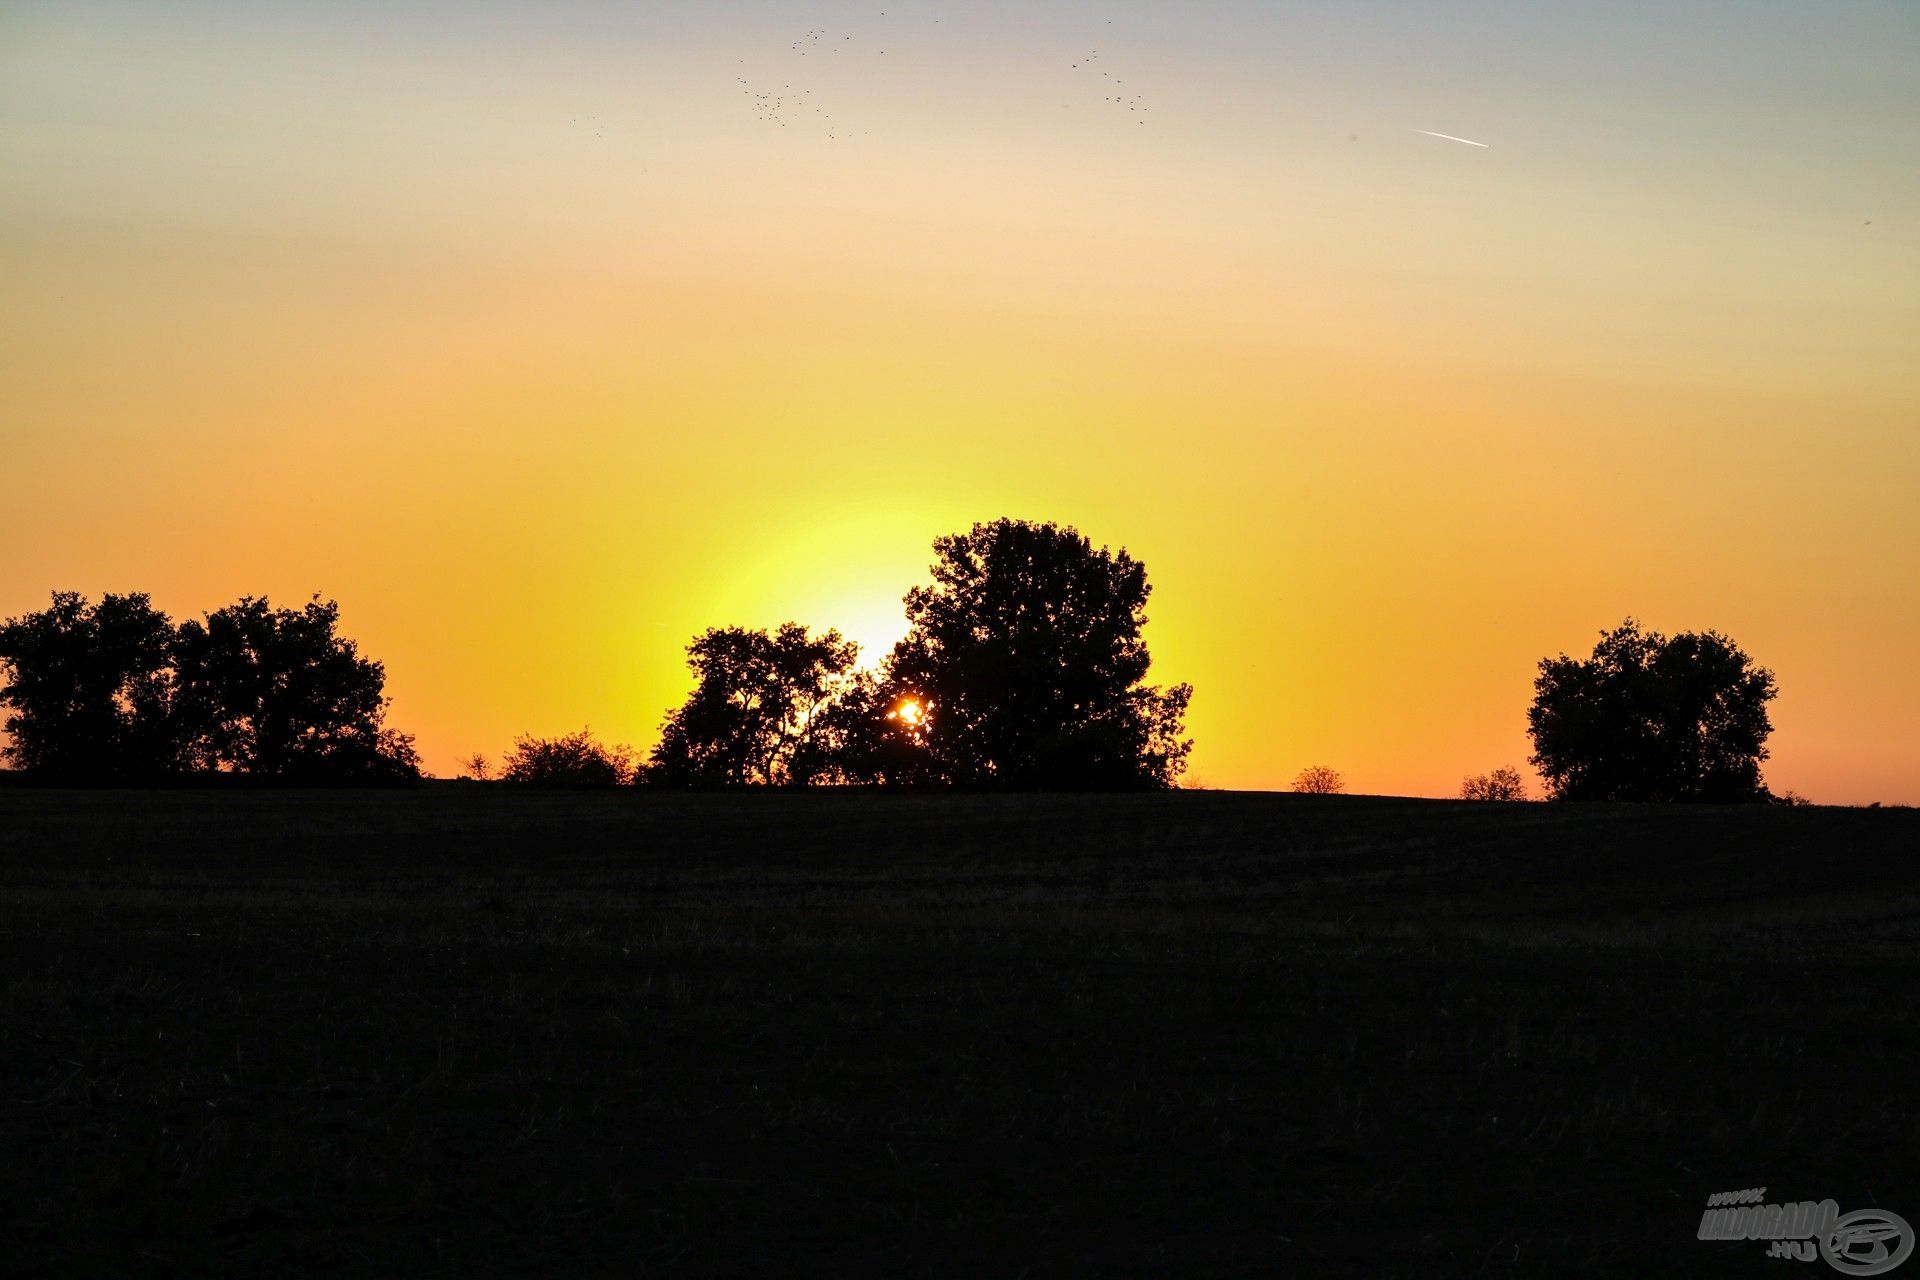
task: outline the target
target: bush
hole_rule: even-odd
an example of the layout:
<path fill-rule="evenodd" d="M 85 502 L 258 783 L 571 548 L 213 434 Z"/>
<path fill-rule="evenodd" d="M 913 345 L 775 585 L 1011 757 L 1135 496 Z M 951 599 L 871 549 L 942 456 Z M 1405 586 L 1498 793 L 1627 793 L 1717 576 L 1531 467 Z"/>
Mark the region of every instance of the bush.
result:
<path fill-rule="evenodd" d="M 1323 765 L 1315 765 L 1302 769 L 1293 781 L 1293 790 L 1298 793 L 1309 794 L 1339 794 L 1344 792 L 1345 784 L 1342 775 L 1336 770 Z"/>
<path fill-rule="evenodd" d="M 576 733 L 546 740 L 522 734 L 501 763 L 500 778 L 505 782 L 548 787 L 608 787 L 638 782 L 640 769 L 637 754 L 629 746 L 604 744 L 595 739 L 587 727 Z"/>
<path fill-rule="evenodd" d="M 1525 781 L 1517 769 L 1504 765 L 1486 774 L 1471 776 L 1463 780 L 1459 798 L 1476 801 L 1515 802 L 1528 799 Z"/>

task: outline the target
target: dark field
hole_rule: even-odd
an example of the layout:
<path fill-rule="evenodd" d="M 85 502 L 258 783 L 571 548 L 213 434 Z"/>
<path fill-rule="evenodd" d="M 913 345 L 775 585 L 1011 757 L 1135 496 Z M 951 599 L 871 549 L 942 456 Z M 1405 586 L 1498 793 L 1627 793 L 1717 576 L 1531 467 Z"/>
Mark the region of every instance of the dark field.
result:
<path fill-rule="evenodd" d="M 1694 1239 L 1706 1196 L 1743 1187 L 1920 1217 L 1920 1138 L 1914 1114 L 1920 1029 L 1920 812 L 1519 805 L 1202 793 L 1140 797 L 542 794 L 447 784 L 400 793 L 0 792 L 0 1270 L 15 1275 L 1133 1275 L 1814 1275 L 1765 1257 L 1765 1244 Z"/>

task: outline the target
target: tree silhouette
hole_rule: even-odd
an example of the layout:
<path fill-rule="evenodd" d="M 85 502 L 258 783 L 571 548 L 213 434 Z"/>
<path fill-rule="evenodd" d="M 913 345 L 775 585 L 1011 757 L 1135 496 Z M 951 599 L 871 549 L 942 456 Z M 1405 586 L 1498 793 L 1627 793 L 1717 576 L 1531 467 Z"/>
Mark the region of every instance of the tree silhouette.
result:
<path fill-rule="evenodd" d="M 1486 774 L 1470 776 L 1463 780 L 1460 792 L 1461 799 L 1480 801 L 1513 802 L 1527 800 L 1525 781 L 1518 770 L 1508 766 L 1502 766 Z"/>
<path fill-rule="evenodd" d="M 3 753 L 15 768 L 60 780 L 124 780 L 167 772 L 177 764 L 173 732 L 171 654 L 173 630 L 166 615 L 153 608 L 146 594 L 105 595 L 97 606 L 75 593 L 54 593 L 49 609 L 0 623 L 0 663 L 7 677 L 0 699 L 11 710 L 4 724 L 12 740 Z"/>
<path fill-rule="evenodd" d="M 1339 794 L 1345 791 L 1344 777 L 1335 769 L 1320 764 L 1303 768 L 1295 777 L 1292 788 L 1295 792 L 1307 794 Z"/>
<path fill-rule="evenodd" d="M 774 785 L 841 780 L 843 755 L 861 735 L 856 708 L 871 703 L 870 682 L 855 674 L 859 647 L 833 630 L 811 637 L 806 627 L 789 621 L 773 632 L 732 627 L 711 629 L 688 644 L 688 663 L 697 681 L 686 702 L 668 716 L 648 769 L 649 782 L 665 786 Z M 844 697 L 850 700 L 837 715 L 834 706 Z"/>
<path fill-rule="evenodd" d="M 916 695 L 899 690 L 882 676 L 866 671 L 855 671 L 815 718 L 806 740 L 794 754 L 790 768 L 796 782 L 914 786 L 938 784 L 943 780 L 926 748 L 928 724 Z"/>
<path fill-rule="evenodd" d="M 289 781 L 394 780 L 418 776 L 419 762 L 412 738 L 385 726 L 384 668 L 381 663 L 360 657 L 354 642 L 337 634 L 338 605 L 315 596 L 301 610 L 273 609 L 264 598 L 251 597 L 178 627 L 174 645 L 176 710 L 183 759 L 194 768 L 230 770 Z"/>
<path fill-rule="evenodd" d="M 410 737 L 385 726 L 382 665 L 359 657 L 354 643 L 336 635 L 337 605 L 314 598 L 303 610 L 273 610 L 264 599 L 246 598 L 199 621 L 173 626 L 144 594 L 106 595 L 96 607 L 75 593 L 56 593 L 49 609 L 0 624 L 0 660 L 9 675 L 0 700 L 10 707 L 8 757 L 18 768 L 56 778 L 109 781 L 187 771 L 230 771 L 288 780 L 394 780 L 418 777 L 418 757 Z"/>
<path fill-rule="evenodd" d="M 608 787 L 636 782 L 639 765 L 634 751 L 626 746 L 601 744 L 586 727 L 575 733 L 548 740 L 521 734 L 501 762 L 500 777 L 503 782 L 556 787 Z"/>
<path fill-rule="evenodd" d="M 1191 742 L 1181 737 L 1191 686 L 1157 689 L 1142 684 L 1151 661 L 1141 633 L 1149 590 L 1144 566 L 1123 551 L 1096 549 L 1073 528 L 1003 519 L 936 540 L 932 585 L 915 589 L 905 598 L 910 632 L 895 648 L 887 665 L 884 702 L 889 721 L 878 732 L 899 747 L 918 746 L 923 778 L 962 785 L 1025 788 L 1094 789 L 1168 787 L 1184 769 Z"/>
<path fill-rule="evenodd" d="M 1562 656 L 1541 660 L 1529 722 L 1535 749 L 1532 761 L 1557 799 L 1736 802 L 1768 799 L 1759 768 L 1771 728 L 1766 705 L 1777 693 L 1773 673 L 1757 667 L 1730 639 L 1712 631 L 1664 637 L 1628 618 L 1615 630 L 1603 634 L 1588 661 Z"/>
<path fill-rule="evenodd" d="M 885 692 L 875 672 L 855 669 L 836 681 L 833 693 L 809 717 L 806 732 L 787 757 L 787 781 L 800 785 L 877 783 L 889 780 L 882 762 L 886 748 L 884 702 Z"/>

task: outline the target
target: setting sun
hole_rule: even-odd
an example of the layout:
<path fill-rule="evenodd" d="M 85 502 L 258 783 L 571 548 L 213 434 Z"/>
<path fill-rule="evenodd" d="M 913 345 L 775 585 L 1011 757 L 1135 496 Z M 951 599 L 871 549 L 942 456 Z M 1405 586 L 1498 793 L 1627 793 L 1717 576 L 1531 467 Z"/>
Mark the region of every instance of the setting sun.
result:
<path fill-rule="evenodd" d="M 1070 524 L 1150 565 L 1153 679 L 1192 682 L 1193 769 L 1223 788 L 1282 788 L 1307 763 L 1337 766 L 1353 791 L 1451 796 L 1462 776 L 1528 758 L 1524 711 L 1539 659 L 1585 648 L 1628 613 L 1665 630 L 1724 628 L 1781 679 L 1768 777 L 1822 801 L 1920 801 L 1920 592 L 1920 472 L 1920 224 L 1906 124 L 1920 114 L 1911 7 L 1692 6 L 1657 21 L 1608 6 L 1543 6 L 1516 16 L 1338 4 L 1068 5 L 893 7 L 670 4 L 479 6 L 452 23 L 430 6 L 206 4 L 11 5 L 0 19 L 0 399 L 0 618 L 45 607 L 49 591 L 143 591 L 177 617 L 248 594 L 339 599 L 344 627 L 385 664 L 393 716 L 443 777 L 469 752 L 585 724 L 644 750 L 689 686 L 683 647 L 709 625 L 837 627 L 871 668 L 905 630 L 900 597 L 926 580 L 932 539 L 1002 515 Z M 1775 83 L 1790 60 L 1806 60 L 1800 93 Z M 801 32 L 840 31 L 831 55 Z"/>
<path fill-rule="evenodd" d="M 1730 1275 L 1763 1256 L 1883 1273 L 1918 1251 L 1920 1074 L 1920 501 L 1920 0 L 176 0 L 0 0 L 0 1069 L 0 1231 L 20 1276 L 921 1276 Z"/>

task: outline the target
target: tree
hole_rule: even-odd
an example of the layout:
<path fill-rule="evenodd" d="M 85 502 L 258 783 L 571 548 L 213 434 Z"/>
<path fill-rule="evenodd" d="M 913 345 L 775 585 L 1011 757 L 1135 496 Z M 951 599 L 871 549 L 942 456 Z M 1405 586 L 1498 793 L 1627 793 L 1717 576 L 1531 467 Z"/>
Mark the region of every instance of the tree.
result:
<path fill-rule="evenodd" d="M 793 755 L 790 768 L 794 781 L 813 784 L 930 785 L 942 781 L 926 749 L 927 721 L 922 707 L 913 694 L 901 691 L 873 672 L 855 671 L 815 718 L 806 739 Z"/>
<path fill-rule="evenodd" d="M 661 785 L 784 785 L 841 779 L 843 754 L 861 734 L 853 708 L 871 704 L 870 682 L 857 674 L 858 646 L 831 629 L 815 637 L 800 623 L 787 622 L 773 632 L 732 627 L 711 629 L 688 644 L 688 663 L 697 681 L 685 704 L 668 715 L 649 767 L 649 780 Z"/>
<path fill-rule="evenodd" d="M 1003 519 L 936 540 L 931 585 L 912 590 L 905 599 L 910 630 L 890 655 L 883 684 L 888 733 L 899 749 L 916 748 L 923 779 L 959 785 L 1067 789 L 1161 788 L 1171 786 L 1185 767 L 1192 742 L 1182 737 L 1191 688 L 1183 683 L 1164 690 L 1143 684 L 1151 660 L 1142 633 L 1149 590 L 1144 566 L 1126 553 L 1097 549 L 1073 528 Z"/>
<path fill-rule="evenodd" d="M 1303 768 L 1295 777 L 1292 790 L 1299 793 L 1325 795 L 1344 793 L 1345 788 L 1343 776 L 1335 769 L 1321 764 Z"/>
<path fill-rule="evenodd" d="M 576 733 L 546 740 L 522 734 L 501 762 L 500 777 L 503 782 L 556 787 L 608 787 L 636 782 L 639 765 L 635 751 L 624 745 L 610 746 L 599 742 L 586 727 Z"/>
<path fill-rule="evenodd" d="M 874 672 L 853 668 L 834 679 L 830 695 L 809 715 L 805 731 L 786 756 L 786 781 L 799 785 L 857 784 L 884 781 L 884 692 Z"/>
<path fill-rule="evenodd" d="M 338 605 L 315 596 L 301 610 L 273 609 L 265 598 L 250 597 L 178 628 L 175 639 L 176 705 L 185 760 L 194 767 L 227 770 L 291 781 L 397 780 L 418 777 L 420 762 L 411 737 L 386 727 L 383 664 L 361 657 L 354 642 L 337 634 Z"/>
<path fill-rule="evenodd" d="M 493 775 L 493 767 L 485 753 L 475 752 L 458 761 L 464 772 L 463 776 L 474 781 L 490 781 Z"/>
<path fill-rule="evenodd" d="M 18 769 L 62 780 L 122 780 L 164 773 L 176 765 L 172 715 L 171 623 L 142 593 L 103 596 L 98 606 L 71 592 L 53 594 L 49 609 L 0 623 L 0 665 L 7 675 L 0 702 L 11 710 L 4 724 L 12 742 L 0 752 Z"/>
<path fill-rule="evenodd" d="M 1462 799 L 1480 801 L 1514 802 L 1527 800 L 1525 781 L 1518 770 L 1508 766 L 1502 766 L 1486 774 L 1470 776 L 1463 780 L 1460 793 Z"/>
<path fill-rule="evenodd" d="M 1730 639 L 1713 631 L 1666 636 L 1642 630 L 1630 617 L 1596 644 L 1591 658 L 1582 662 L 1564 655 L 1541 660 L 1528 720 L 1535 750 L 1532 760 L 1556 799 L 1729 802 L 1766 800 L 1769 796 L 1759 773 L 1771 727 L 1766 707 L 1777 691 L 1772 672 L 1756 666 Z"/>

